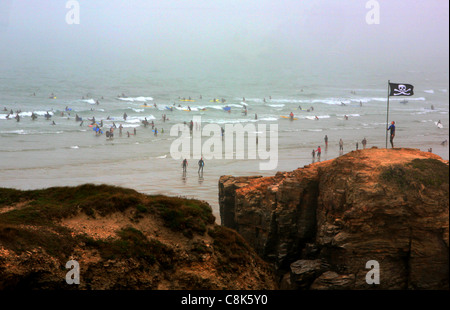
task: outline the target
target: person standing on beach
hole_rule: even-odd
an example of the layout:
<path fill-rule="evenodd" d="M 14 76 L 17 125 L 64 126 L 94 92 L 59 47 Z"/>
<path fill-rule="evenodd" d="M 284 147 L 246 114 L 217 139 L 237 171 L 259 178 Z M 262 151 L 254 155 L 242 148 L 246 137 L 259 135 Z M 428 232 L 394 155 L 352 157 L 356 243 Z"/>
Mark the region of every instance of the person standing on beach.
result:
<path fill-rule="evenodd" d="M 365 137 L 364 138 L 362 141 L 363 149 L 367 148 L 366 147 L 367 141 Z"/>
<path fill-rule="evenodd" d="M 320 161 L 321 153 L 321 148 L 319 145 L 317 150 L 316 150 L 318 161 Z"/>
<path fill-rule="evenodd" d="M 392 148 L 394 148 L 393 139 L 394 141 L 395 133 L 395 123 L 396 122 L 392 121 L 390 126 L 386 129 L 389 130 L 390 130 L 390 143 Z"/>
<path fill-rule="evenodd" d="M 204 162 L 202 158 L 201 158 L 198 163 L 199 167 L 198 172 L 199 174 L 201 169 L 201 171 L 202 175 L 203 173 Z"/>
<path fill-rule="evenodd" d="M 326 134 L 324 138 L 326 149 L 328 146 L 328 138 Z"/>
<path fill-rule="evenodd" d="M 188 163 L 187 164 L 187 159 L 185 158 L 182 163 L 183 172 L 186 172 L 187 167 Z"/>
<path fill-rule="evenodd" d="M 344 140 L 340 139 L 339 144 L 339 151 L 342 152 L 343 152 L 343 141 Z"/>
<path fill-rule="evenodd" d="M 313 148 L 312 153 L 312 160 L 314 164 L 315 161 L 315 151 Z"/>

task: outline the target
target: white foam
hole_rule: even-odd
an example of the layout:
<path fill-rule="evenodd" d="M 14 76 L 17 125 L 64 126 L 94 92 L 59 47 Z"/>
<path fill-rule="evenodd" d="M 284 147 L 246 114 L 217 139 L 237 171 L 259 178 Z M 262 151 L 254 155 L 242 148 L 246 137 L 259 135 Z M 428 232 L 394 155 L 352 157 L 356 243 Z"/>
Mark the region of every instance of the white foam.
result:
<path fill-rule="evenodd" d="M 133 102 L 137 101 L 138 102 L 144 102 L 153 100 L 153 98 L 151 97 L 145 97 L 142 96 L 138 97 L 122 97 L 116 98 L 123 101 Z"/>
<path fill-rule="evenodd" d="M 93 99 L 84 99 L 82 101 L 90 104 L 94 104 L 97 102 Z"/>
<path fill-rule="evenodd" d="M 276 121 L 279 119 L 272 117 L 264 117 L 266 118 L 261 118 L 258 120 L 263 121 Z"/>
<path fill-rule="evenodd" d="M 310 120 L 316 120 L 316 117 L 317 116 L 306 116 L 302 117 Z M 318 116 L 317 117 L 320 119 L 326 118 L 330 118 L 330 116 L 328 115 L 320 115 Z"/>
<path fill-rule="evenodd" d="M 148 121 L 149 120 L 155 120 L 156 118 L 152 115 L 148 116 L 131 117 L 127 118 L 126 123 L 141 123 L 141 121 L 145 120 L 146 117 Z"/>
<path fill-rule="evenodd" d="M 434 90 L 430 89 L 432 90 L 424 90 L 424 92 L 433 94 L 434 92 Z"/>

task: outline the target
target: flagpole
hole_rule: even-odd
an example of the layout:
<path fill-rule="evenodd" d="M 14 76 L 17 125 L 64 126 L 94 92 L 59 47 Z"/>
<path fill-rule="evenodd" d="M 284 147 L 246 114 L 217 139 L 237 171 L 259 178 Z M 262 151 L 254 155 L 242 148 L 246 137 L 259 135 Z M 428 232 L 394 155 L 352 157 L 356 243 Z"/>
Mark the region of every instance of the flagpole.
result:
<path fill-rule="evenodd" d="M 387 131 L 389 124 L 388 126 L 389 122 L 389 92 L 390 84 L 390 80 L 388 80 L 388 85 L 387 102 L 387 111 L 386 128 L 386 149 L 388 146 L 388 129 Z"/>

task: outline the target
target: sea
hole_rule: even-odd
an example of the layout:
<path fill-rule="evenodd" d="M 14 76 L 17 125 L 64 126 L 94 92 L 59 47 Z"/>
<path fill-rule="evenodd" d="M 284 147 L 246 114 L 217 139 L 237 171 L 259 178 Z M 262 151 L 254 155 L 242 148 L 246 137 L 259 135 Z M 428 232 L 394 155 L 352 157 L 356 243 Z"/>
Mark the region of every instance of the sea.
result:
<path fill-rule="evenodd" d="M 115 185 L 134 189 L 139 192 L 152 195 L 160 194 L 200 199 L 210 204 L 219 224 L 218 182 L 221 175 L 247 176 L 254 175 L 271 176 L 280 171 L 290 171 L 313 163 L 312 151 L 320 146 L 322 150 L 321 161 L 332 159 L 341 155 L 338 144 L 341 138 L 344 143 L 344 154 L 362 148 L 362 140 L 366 137 L 368 147 L 386 148 L 386 122 L 396 121 L 395 147 L 413 148 L 433 152 L 448 161 L 449 117 L 449 83 L 447 70 L 428 72 L 424 70 L 397 70 L 395 74 L 352 72 L 326 75 L 294 70 L 248 74 L 191 73 L 181 70 L 176 74 L 150 68 L 94 68 L 81 64 L 76 67 L 56 68 L 49 64 L 45 66 L 29 65 L 6 67 L 0 71 L 0 186 L 25 190 L 61 186 L 74 186 L 86 183 Z M 170 149 L 180 136 L 170 135 L 172 127 L 192 121 L 196 117 L 202 117 L 194 132 L 209 124 L 216 124 L 223 128 L 228 124 L 254 125 L 256 135 L 262 133 L 257 125 L 267 124 L 267 142 L 271 133 L 277 137 L 277 163 L 273 169 L 263 171 L 260 164 L 268 160 L 261 157 L 251 158 L 206 158 L 203 174 L 198 173 L 197 158 L 189 157 L 186 174 L 182 170 L 182 159 L 173 156 Z M 414 95 L 409 97 L 389 97 L 389 111 L 387 105 L 389 80 L 396 83 L 406 83 L 414 85 Z M 90 125 L 94 116 L 97 123 L 103 122 L 102 134 L 97 134 Z M 113 138 L 106 137 L 106 132 L 116 125 Z M 156 136 L 151 126 L 143 125 L 145 119 L 159 130 Z M 296 120 L 281 118 L 292 113 Z M 76 115 L 83 119 L 83 123 L 76 121 Z M 328 138 L 328 148 L 324 142 L 325 134 Z M 32 112 L 38 116 L 34 121 L 31 117 Z M 120 136 L 118 128 L 121 124 L 123 128 Z M 203 137 L 202 144 L 209 138 Z"/>

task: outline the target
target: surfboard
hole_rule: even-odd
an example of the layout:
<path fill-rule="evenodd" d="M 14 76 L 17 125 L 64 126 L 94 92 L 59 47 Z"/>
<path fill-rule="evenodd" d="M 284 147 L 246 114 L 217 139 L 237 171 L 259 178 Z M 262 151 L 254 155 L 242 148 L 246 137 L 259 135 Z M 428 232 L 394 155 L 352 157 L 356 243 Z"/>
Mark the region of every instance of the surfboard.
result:
<path fill-rule="evenodd" d="M 291 117 L 289 116 L 280 116 L 281 118 L 290 119 L 291 119 Z M 292 118 L 292 121 L 293 120 L 298 120 L 298 118 L 294 118 L 296 117 Z"/>
<path fill-rule="evenodd" d="M 186 101 L 190 102 L 194 102 L 195 100 L 184 99 L 180 99 L 179 101 L 183 101 L 186 102 Z"/>
<path fill-rule="evenodd" d="M 231 107 L 224 107 L 223 110 L 227 111 L 231 110 Z"/>
<path fill-rule="evenodd" d="M 436 124 L 438 128 L 443 128 L 443 127 L 442 123 L 435 122 L 435 126 Z"/>
<path fill-rule="evenodd" d="M 165 108 L 168 110 L 173 111 L 173 109 L 167 106 Z"/>

